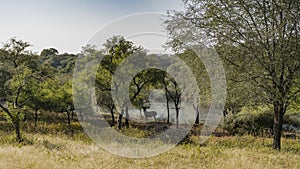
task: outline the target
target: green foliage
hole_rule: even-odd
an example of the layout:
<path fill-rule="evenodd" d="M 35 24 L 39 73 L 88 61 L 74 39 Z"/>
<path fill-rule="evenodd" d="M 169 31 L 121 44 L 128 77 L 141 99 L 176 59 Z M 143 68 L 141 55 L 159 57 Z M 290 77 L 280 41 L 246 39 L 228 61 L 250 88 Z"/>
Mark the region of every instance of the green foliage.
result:
<path fill-rule="evenodd" d="M 259 136 L 257 135 L 264 136 L 270 136 L 272 135 L 274 116 L 273 112 L 270 110 L 266 109 L 264 110 L 248 112 L 244 111 L 238 114 L 234 115 L 230 115 L 225 118 L 224 119 L 223 129 L 224 129 L 231 135 L 248 135 Z M 296 127 L 300 126 L 300 121 L 299 119 L 295 119 L 292 115 L 286 115 L 283 123 L 286 124 L 292 125 Z"/>
<path fill-rule="evenodd" d="M 1 50 L 0 57 L 0 63 L 7 71 L 0 71 L 0 72 L 4 72 L 5 77 L 1 81 L 0 87 L 2 96 L 0 104 L 0 108 L 6 113 L 7 120 L 10 121 L 15 129 L 17 140 L 19 142 L 23 141 L 22 140 L 20 132 L 20 126 L 21 120 L 23 120 L 26 109 L 26 104 L 30 97 L 26 91 L 26 89 L 32 82 L 39 81 L 41 76 L 41 71 L 39 71 L 38 65 L 37 56 L 26 50 L 31 45 L 27 42 L 23 42 L 23 41 L 12 38 L 9 42 L 5 44 Z"/>
<path fill-rule="evenodd" d="M 187 43 L 200 45 L 199 44 L 203 43 L 217 47 L 219 54 L 225 63 L 231 65 L 227 67 L 230 72 L 228 77 L 235 83 L 241 84 L 229 85 L 229 100 L 227 103 L 227 108 L 232 109 L 240 109 L 245 104 L 268 104 L 272 104 L 274 109 L 274 149 L 280 149 L 281 128 L 284 115 L 292 102 L 299 92 L 300 65 L 299 48 L 300 50 L 299 31 L 299 11 L 300 1 L 249 1 L 233 0 L 229 1 L 217 0 L 184 0 L 185 7 L 184 11 L 170 11 L 165 22 L 167 27 L 168 32 L 172 38 L 168 45 L 176 50 L 184 45 L 176 40 L 183 38 L 190 40 Z M 242 92 L 242 97 L 238 96 Z M 246 99 L 249 95 L 249 101 Z M 243 90 L 238 89 L 243 88 Z"/>
<path fill-rule="evenodd" d="M 73 69 L 75 64 L 75 62 L 78 56 L 73 54 L 63 53 L 65 54 L 53 54 L 44 56 L 42 55 L 41 54 L 40 59 L 41 63 L 45 65 L 49 65 L 50 66 L 49 68 L 53 70 L 56 73 L 64 73 L 71 74 L 73 73 Z"/>
<path fill-rule="evenodd" d="M 124 37 L 118 36 L 113 36 L 112 38 L 108 39 L 104 45 L 104 50 L 102 51 L 92 50 L 87 54 L 91 55 L 91 53 L 104 53 L 104 56 L 101 62 L 98 70 L 96 76 L 96 81 L 97 89 L 96 87 L 97 96 L 97 100 L 98 104 L 112 112 L 116 109 L 113 102 L 112 97 L 110 92 L 115 90 L 116 91 L 122 82 L 120 81 L 116 81 L 112 82 L 112 79 L 118 66 L 128 57 L 133 54 L 140 53 L 145 55 L 145 54 L 142 48 L 136 46 L 131 42 L 124 39 Z M 138 80 L 137 81 L 136 85 L 132 85 L 128 88 L 130 88 L 130 96 L 135 100 L 138 95 L 143 87 L 145 83 L 145 76 L 140 75 L 134 79 Z M 91 46 L 90 49 L 94 49 Z M 129 73 L 131 72 L 126 72 Z"/>
<path fill-rule="evenodd" d="M 186 64 L 187 64 L 194 76 L 197 82 L 197 84 L 199 88 L 199 94 L 200 98 L 199 98 L 201 106 L 209 105 L 211 101 L 211 92 L 210 80 L 206 69 L 199 56 L 193 51 L 189 49 L 178 55 L 179 58 Z"/>
<path fill-rule="evenodd" d="M 152 91 L 155 89 L 164 89 L 163 83 L 166 76 L 165 72 L 161 70 L 152 68 L 148 68 L 138 73 L 133 79 L 130 84 L 129 89 L 131 101 L 134 106 L 139 109 L 141 108 L 144 101 L 149 99 L 150 93 Z"/>
<path fill-rule="evenodd" d="M 58 55 L 58 53 L 59 53 L 57 49 L 53 48 L 48 48 L 50 49 L 44 49 L 41 53 L 40 55 L 43 57 L 54 56 L 54 55 Z"/>

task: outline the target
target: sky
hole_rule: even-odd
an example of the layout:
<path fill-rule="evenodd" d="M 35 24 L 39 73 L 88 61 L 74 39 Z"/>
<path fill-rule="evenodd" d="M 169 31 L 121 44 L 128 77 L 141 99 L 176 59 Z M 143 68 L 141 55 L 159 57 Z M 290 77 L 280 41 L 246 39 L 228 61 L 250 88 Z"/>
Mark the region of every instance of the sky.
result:
<path fill-rule="evenodd" d="M 10 38 L 14 37 L 28 42 L 32 45 L 31 50 L 39 53 L 43 49 L 52 47 L 57 49 L 61 53 L 67 52 L 70 53 L 76 53 L 80 52 L 82 46 L 84 46 L 95 33 L 110 22 L 119 18 L 130 14 L 148 12 L 159 12 L 166 13 L 166 11 L 172 9 L 179 10 L 183 9 L 183 4 L 181 0 L 46 0 L 12 0 L 8 1 L 0 0 L 0 42 L 3 43 L 7 42 Z"/>

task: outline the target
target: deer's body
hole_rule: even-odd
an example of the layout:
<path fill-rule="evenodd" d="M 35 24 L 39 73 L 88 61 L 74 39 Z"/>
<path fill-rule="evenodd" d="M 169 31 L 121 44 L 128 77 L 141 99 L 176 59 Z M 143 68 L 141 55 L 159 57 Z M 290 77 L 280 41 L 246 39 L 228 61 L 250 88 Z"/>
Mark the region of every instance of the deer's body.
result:
<path fill-rule="evenodd" d="M 154 118 L 156 122 L 156 117 L 155 116 L 158 114 L 154 111 L 144 111 L 145 117 L 147 122 L 147 118 L 150 117 L 155 117 Z"/>

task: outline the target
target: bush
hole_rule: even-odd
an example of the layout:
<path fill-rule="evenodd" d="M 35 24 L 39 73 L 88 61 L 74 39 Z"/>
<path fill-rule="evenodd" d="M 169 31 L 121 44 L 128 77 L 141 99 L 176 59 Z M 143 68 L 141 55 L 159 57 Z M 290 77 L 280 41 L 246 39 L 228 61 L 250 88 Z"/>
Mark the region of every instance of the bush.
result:
<path fill-rule="evenodd" d="M 248 135 L 259 136 L 257 135 L 264 136 L 270 136 L 272 133 L 274 118 L 273 112 L 270 110 L 266 110 L 264 111 L 252 113 L 242 113 L 235 115 L 227 116 L 224 120 L 223 129 L 227 131 L 230 135 Z M 300 121 L 297 121 L 287 115 L 285 115 L 284 120 L 284 124 L 289 124 L 295 126 L 300 126 Z"/>

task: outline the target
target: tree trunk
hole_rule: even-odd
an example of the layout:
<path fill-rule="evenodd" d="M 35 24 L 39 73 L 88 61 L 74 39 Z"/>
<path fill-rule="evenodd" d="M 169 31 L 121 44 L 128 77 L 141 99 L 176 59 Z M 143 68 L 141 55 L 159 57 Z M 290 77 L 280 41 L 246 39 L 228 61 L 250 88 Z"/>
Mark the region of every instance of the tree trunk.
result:
<path fill-rule="evenodd" d="M 283 117 L 286 111 L 285 105 L 280 104 L 277 102 L 278 103 L 274 103 L 274 125 L 273 130 L 274 134 L 273 141 L 273 149 L 280 150 L 281 150 L 281 135 L 282 131 Z"/>
<path fill-rule="evenodd" d="M 22 141 L 22 139 L 20 129 L 20 120 L 18 119 L 14 119 L 13 121 L 13 125 L 15 129 L 16 138 L 17 142 L 21 143 Z"/>
<path fill-rule="evenodd" d="M 114 110 L 113 109 L 110 109 L 112 121 L 112 125 L 113 127 L 115 123 Z"/>
<path fill-rule="evenodd" d="M 179 109 L 178 105 L 175 106 L 176 112 L 176 128 L 178 128 L 179 124 Z"/>
<path fill-rule="evenodd" d="M 72 110 L 71 115 L 71 119 L 74 120 L 74 112 Z"/>
<path fill-rule="evenodd" d="M 118 121 L 118 129 L 121 130 L 122 126 L 122 119 L 124 114 L 124 110 L 121 110 L 121 113 L 119 114 Z"/>
<path fill-rule="evenodd" d="M 128 127 L 129 127 L 129 118 L 128 107 L 126 104 L 125 113 L 125 126 Z"/>
<path fill-rule="evenodd" d="M 197 116 L 196 117 L 195 124 L 199 125 L 200 123 L 199 114 L 200 116 L 199 110 L 199 106 L 197 104 L 196 108 L 196 112 Z"/>
<path fill-rule="evenodd" d="M 7 114 L 10 118 L 12 120 L 12 124 L 15 130 L 16 138 L 16 139 L 19 143 L 22 142 L 22 139 L 20 131 L 20 125 L 19 112 L 17 117 L 13 117 L 11 112 L 0 103 L 0 107 L 3 111 L 7 113 Z"/>
<path fill-rule="evenodd" d="M 71 123 L 70 113 L 71 112 L 67 111 L 68 123 L 68 124 L 70 127 Z"/>
<path fill-rule="evenodd" d="M 166 91 L 165 93 L 167 104 L 167 121 L 168 125 L 170 121 L 170 114 L 169 103 L 169 99 Z"/>
<path fill-rule="evenodd" d="M 226 117 L 228 114 L 228 110 L 227 112 L 226 106 L 223 111 L 223 117 Z M 234 114 L 234 112 L 231 113 Z"/>
<path fill-rule="evenodd" d="M 38 117 L 38 110 L 36 108 L 35 112 L 34 121 L 34 127 L 36 128 L 37 127 Z"/>
<path fill-rule="evenodd" d="M 143 118 L 142 113 L 142 107 L 140 107 L 140 117 Z"/>
<path fill-rule="evenodd" d="M 179 122 L 179 108 L 180 110 L 179 105 L 180 101 L 180 97 L 177 97 L 178 95 L 176 91 L 176 98 L 175 96 L 176 99 L 174 103 L 175 103 L 176 115 L 176 128 L 178 128 Z"/>

